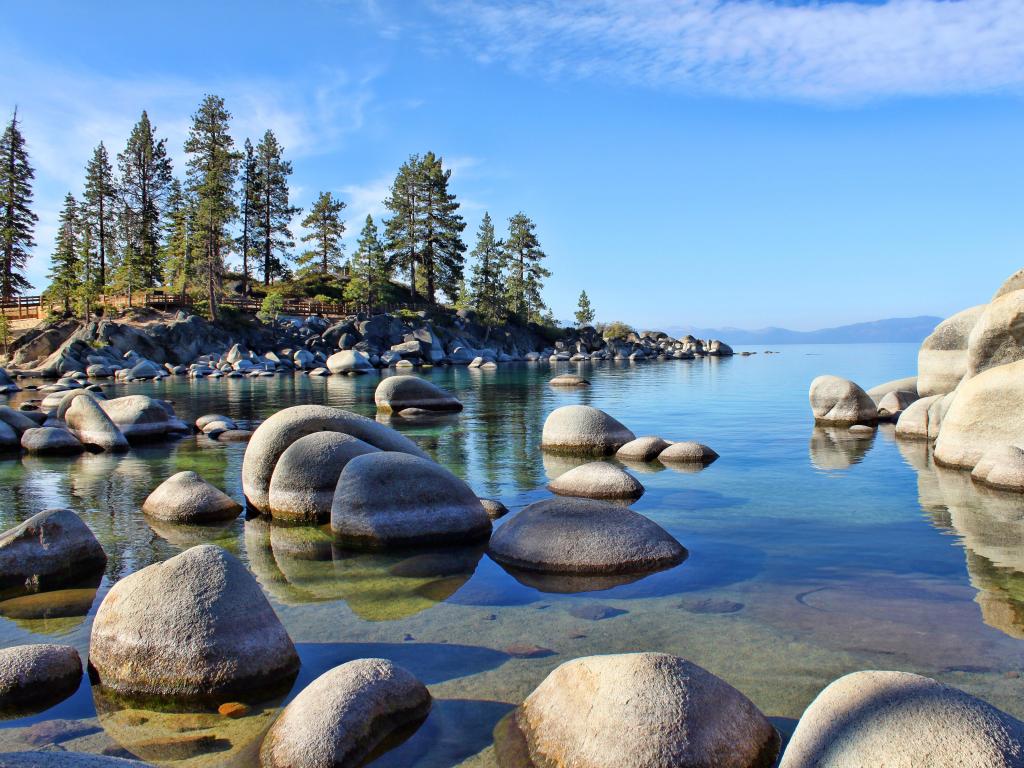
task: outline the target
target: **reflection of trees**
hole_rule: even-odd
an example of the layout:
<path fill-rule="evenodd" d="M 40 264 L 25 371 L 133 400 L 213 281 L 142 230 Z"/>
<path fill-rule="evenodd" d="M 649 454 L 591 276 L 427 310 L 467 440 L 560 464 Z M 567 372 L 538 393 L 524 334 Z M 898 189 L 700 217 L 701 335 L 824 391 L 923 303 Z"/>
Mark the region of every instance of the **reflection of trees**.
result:
<path fill-rule="evenodd" d="M 873 445 L 874 435 L 861 436 L 850 433 L 847 428 L 821 427 L 813 427 L 809 448 L 811 464 L 820 470 L 833 470 L 846 469 L 855 464 L 860 463 Z"/>

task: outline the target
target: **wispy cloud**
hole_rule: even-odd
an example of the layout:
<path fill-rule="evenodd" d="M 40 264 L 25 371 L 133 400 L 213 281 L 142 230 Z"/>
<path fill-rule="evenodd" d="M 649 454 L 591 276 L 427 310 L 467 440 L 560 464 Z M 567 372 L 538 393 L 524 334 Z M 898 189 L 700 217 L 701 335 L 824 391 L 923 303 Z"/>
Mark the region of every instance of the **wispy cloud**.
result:
<path fill-rule="evenodd" d="M 798 5 L 767 0 L 578 0 L 569 4 L 552 0 L 437 0 L 431 7 L 454 26 L 460 40 L 481 61 L 547 77 L 610 78 L 631 84 L 751 97 L 839 102 L 891 96 L 960 94 L 1002 90 L 1021 90 L 1024 85 L 1024 4 L 1019 0 L 892 0 L 879 4 L 822 1 Z"/>

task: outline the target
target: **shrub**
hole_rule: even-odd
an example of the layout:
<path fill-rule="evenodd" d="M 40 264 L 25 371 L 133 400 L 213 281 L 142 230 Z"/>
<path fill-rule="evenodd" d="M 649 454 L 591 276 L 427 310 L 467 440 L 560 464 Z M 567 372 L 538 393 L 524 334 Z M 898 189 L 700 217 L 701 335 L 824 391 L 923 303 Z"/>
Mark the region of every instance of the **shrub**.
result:
<path fill-rule="evenodd" d="M 630 334 L 635 332 L 633 328 L 627 324 L 620 321 L 613 321 L 608 323 L 599 324 L 596 328 L 605 340 L 611 340 L 624 339 Z"/>

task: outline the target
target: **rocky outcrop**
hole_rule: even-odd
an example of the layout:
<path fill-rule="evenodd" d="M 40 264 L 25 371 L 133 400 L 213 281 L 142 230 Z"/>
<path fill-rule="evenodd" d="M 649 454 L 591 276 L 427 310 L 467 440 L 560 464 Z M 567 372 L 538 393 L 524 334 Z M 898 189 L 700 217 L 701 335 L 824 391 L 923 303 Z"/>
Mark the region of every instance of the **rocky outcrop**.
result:
<path fill-rule="evenodd" d="M 77 651 L 73 646 L 50 644 L 11 646 L 0 651 L 0 713 L 8 713 L 40 703 L 51 705 L 69 696 L 78 688 L 82 675 L 82 663 Z"/>
<path fill-rule="evenodd" d="M 548 489 L 559 495 L 597 499 L 607 499 L 634 500 L 640 498 L 645 490 L 642 484 L 633 476 L 616 466 L 603 462 L 591 462 L 574 468 L 564 473 L 548 484 Z"/>
<path fill-rule="evenodd" d="M 6 595 L 33 593 L 83 581 L 102 573 L 106 565 L 106 553 L 86 524 L 70 509 L 50 509 L 36 514 L 21 524 L 0 535 L 0 590 Z"/>
<path fill-rule="evenodd" d="M 940 323 L 921 345 L 918 355 L 918 380 L 917 391 L 920 397 L 949 393 L 954 390 L 967 371 L 968 363 L 967 359 L 969 338 L 975 325 L 985 311 L 987 305 L 980 305 L 962 311 Z"/>
<path fill-rule="evenodd" d="M 847 426 L 857 423 L 871 424 L 877 420 L 877 408 L 866 392 L 853 382 L 836 376 L 824 375 L 814 379 L 810 385 L 809 396 L 810 403 L 816 424 L 827 426 Z"/>
<path fill-rule="evenodd" d="M 188 524 L 202 524 L 219 522 L 236 518 L 242 510 L 241 505 L 219 489 L 207 482 L 195 471 L 183 471 L 173 475 L 163 482 L 147 497 L 142 506 L 142 511 L 155 519 L 170 522 Z"/>
<path fill-rule="evenodd" d="M 613 454 L 625 444 L 634 440 L 636 436 L 622 424 L 606 413 L 594 407 L 583 405 L 570 405 L 555 409 L 547 418 L 543 427 L 541 444 L 542 450 L 563 454 L 600 456 Z"/>
<path fill-rule="evenodd" d="M 462 404 L 457 398 L 428 381 L 417 376 L 405 375 L 397 375 L 384 378 L 376 388 L 374 398 L 378 411 L 383 413 L 400 412 L 411 408 L 433 412 L 455 412 L 463 410 Z"/>

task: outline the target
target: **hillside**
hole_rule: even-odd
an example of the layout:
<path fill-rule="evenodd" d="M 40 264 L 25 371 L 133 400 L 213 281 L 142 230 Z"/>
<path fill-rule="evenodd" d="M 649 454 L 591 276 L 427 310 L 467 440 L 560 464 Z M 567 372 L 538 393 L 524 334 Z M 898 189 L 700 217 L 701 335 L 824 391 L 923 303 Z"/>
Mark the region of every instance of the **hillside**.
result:
<path fill-rule="evenodd" d="M 729 327 L 721 328 L 698 328 L 690 326 L 672 326 L 665 330 L 672 335 L 679 336 L 689 333 L 698 338 L 726 338 L 732 344 L 748 345 L 825 343 L 830 344 L 898 342 L 922 342 L 943 318 L 931 316 L 918 316 L 907 318 L 893 318 L 809 331 L 797 331 L 784 328 L 772 327 L 755 330 L 747 330 Z"/>

